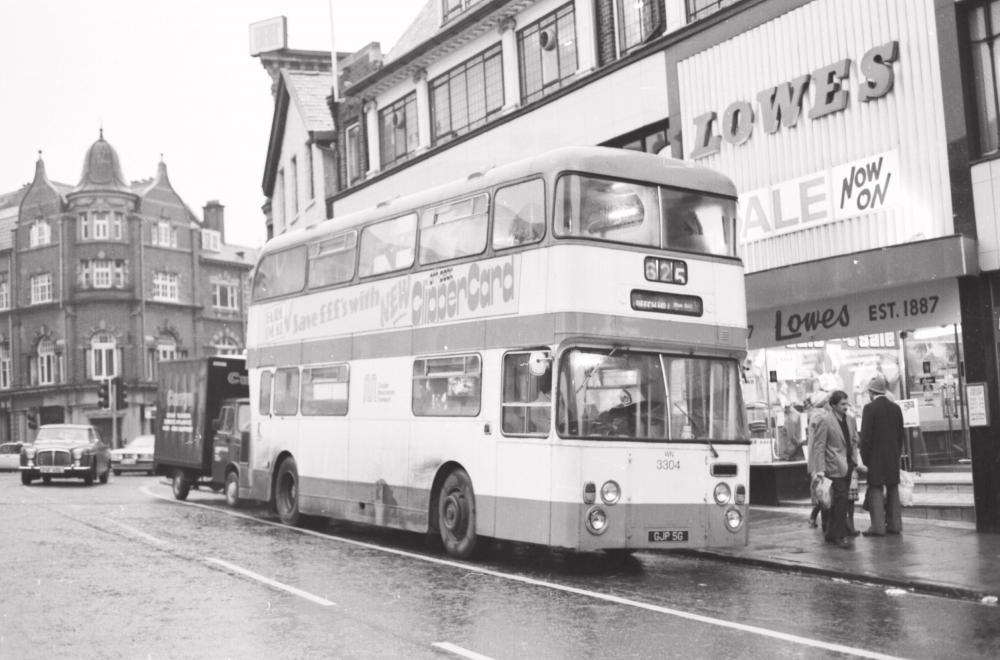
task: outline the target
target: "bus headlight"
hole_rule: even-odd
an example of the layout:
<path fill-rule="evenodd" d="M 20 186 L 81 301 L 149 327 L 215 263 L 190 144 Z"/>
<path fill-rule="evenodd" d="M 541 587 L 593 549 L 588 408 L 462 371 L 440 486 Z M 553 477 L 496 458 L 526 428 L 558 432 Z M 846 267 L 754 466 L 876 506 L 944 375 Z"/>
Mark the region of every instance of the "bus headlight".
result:
<path fill-rule="evenodd" d="M 715 500 L 718 505 L 724 505 L 730 502 L 731 496 L 731 488 L 724 482 L 720 482 L 715 486 L 713 495 Z"/>
<path fill-rule="evenodd" d="M 724 519 L 727 529 L 732 532 L 736 532 L 743 524 L 743 515 L 737 508 L 732 508 L 725 511 Z"/>
<path fill-rule="evenodd" d="M 601 492 L 601 498 L 604 503 L 608 505 L 613 505 L 619 501 L 621 494 L 620 487 L 614 480 L 609 480 L 602 485 Z"/>
<path fill-rule="evenodd" d="M 587 511 L 586 518 L 586 525 L 588 530 L 593 534 L 598 535 L 602 534 L 606 531 L 608 524 L 607 516 L 603 509 L 596 506 L 591 508 Z"/>

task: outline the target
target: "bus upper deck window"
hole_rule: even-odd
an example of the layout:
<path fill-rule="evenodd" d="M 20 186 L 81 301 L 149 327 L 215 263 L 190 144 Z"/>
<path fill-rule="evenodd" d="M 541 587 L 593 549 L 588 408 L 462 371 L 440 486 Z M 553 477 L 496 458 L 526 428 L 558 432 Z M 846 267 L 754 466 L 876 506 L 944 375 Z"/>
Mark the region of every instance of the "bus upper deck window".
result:
<path fill-rule="evenodd" d="M 659 203 L 656 186 L 577 175 L 563 175 L 558 181 L 556 191 L 556 221 L 557 233 L 569 236 L 660 248 L 661 230 L 659 218 Z"/>
<path fill-rule="evenodd" d="M 701 253 L 731 256 L 735 256 L 734 233 L 736 209 L 734 200 L 718 197 L 703 193 L 695 193 L 664 188 L 661 192 L 661 203 L 664 210 L 666 242 L 664 247 Z"/>
<path fill-rule="evenodd" d="M 535 179 L 499 189 L 495 195 L 493 237 L 493 245 L 495 249 L 503 249 L 536 242 L 545 235 L 545 205 L 544 184 L 542 180 Z"/>
<path fill-rule="evenodd" d="M 305 246 L 299 246 L 294 248 L 277 252 L 264 256 L 258 264 L 253 286 L 253 300 L 263 300 L 301 291 L 305 287 L 306 267 Z"/>

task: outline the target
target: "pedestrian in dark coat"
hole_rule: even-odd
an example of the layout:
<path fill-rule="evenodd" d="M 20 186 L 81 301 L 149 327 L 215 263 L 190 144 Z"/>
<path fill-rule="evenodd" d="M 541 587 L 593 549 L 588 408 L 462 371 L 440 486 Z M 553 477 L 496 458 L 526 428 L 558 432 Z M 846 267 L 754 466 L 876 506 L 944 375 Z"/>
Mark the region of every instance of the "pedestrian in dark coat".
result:
<path fill-rule="evenodd" d="M 860 438 L 862 459 L 867 468 L 867 484 L 871 523 L 870 528 L 864 532 L 864 536 L 882 536 L 886 534 L 899 534 L 902 528 L 901 509 L 898 486 L 900 481 L 900 459 L 905 440 L 902 411 L 899 406 L 886 397 L 887 384 L 884 378 L 877 376 L 867 385 L 870 401 L 863 409 Z"/>

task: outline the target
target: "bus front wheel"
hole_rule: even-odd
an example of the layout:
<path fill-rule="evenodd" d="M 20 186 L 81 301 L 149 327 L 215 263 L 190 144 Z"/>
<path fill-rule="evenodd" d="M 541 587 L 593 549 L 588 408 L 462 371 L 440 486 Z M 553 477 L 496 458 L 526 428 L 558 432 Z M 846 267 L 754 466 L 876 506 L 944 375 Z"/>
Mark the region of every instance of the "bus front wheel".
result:
<path fill-rule="evenodd" d="M 470 478 L 463 469 L 456 469 L 449 474 L 442 483 L 438 497 L 438 525 L 441 539 L 446 553 L 452 557 L 462 559 L 470 557 L 476 549 L 476 521 L 475 498 Z"/>
<path fill-rule="evenodd" d="M 295 459 L 289 458 L 282 462 L 279 468 L 275 485 L 275 505 L 280 521 L 288 525 L 297 525 L 301 519 L 299 508 L 298 496 L 299 482 Z"/>
<path fill-rule="evenodd" d="M 240 505 L 239 492 L 239 480 L 238 473 L 234 470 L 230 470 L 226 475 L 224 491 L 226 502 L 228 506 L 235 508 Z"/>

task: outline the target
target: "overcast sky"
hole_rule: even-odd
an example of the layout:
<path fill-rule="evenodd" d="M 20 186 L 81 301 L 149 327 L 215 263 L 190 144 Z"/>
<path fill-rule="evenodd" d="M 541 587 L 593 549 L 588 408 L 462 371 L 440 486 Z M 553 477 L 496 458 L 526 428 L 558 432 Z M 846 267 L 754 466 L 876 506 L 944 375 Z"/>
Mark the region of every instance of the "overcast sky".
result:
<path fill-rule="evenodd" d="M 103 125 L 105 139 L 117 150 L 127 181 L 154 177 L 162 152 L 173 187 L 200 218 L 205 201 L 217 199 L 225 206 L 227 242 L 258 247 L 264 239 L 262 176 L 273 107 L 269 77 L 257 59 L 249 56 L 249 24 L 284 14 L 288 19 L 288 46 L 296 49 L 329 50 L 331 45 L 330 5 L 334 15 L 336 49 L 350 52 L 377 40 L 386 54 L 416 15 L 426 0 L 0 0 L 0 61 L 3 67 L 0 106 L 0 195 L 31 181 L 39 149 L 50 179 L 75 186 L 79 181 L 84 157 Z"/>

